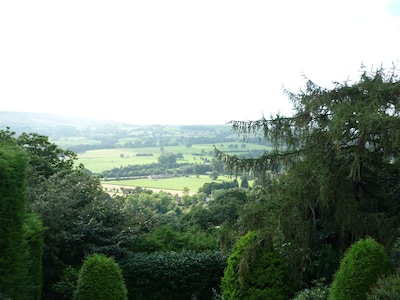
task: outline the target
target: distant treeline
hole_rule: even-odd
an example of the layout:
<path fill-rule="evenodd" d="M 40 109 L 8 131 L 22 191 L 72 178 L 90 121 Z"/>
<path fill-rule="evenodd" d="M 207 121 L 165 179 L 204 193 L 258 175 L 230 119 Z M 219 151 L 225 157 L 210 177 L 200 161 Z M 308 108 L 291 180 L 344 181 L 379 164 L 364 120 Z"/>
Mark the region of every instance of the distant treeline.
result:
<path fill-rule="evenodd" d="M 125 148 L 136 148 L 159 147 L 178 146 L 183 145 L 189 147 L 198 144 L 212 144 L 219 145 L 222 143 L 229 143 L 237 142 L 237 138 L 217 137 L 196 137 L 180 138 L 178 139 L 170 137 L 161 138 L 148 136 L 148 137 L 130 141 L 121 144 L 117 138 L 101 140 L 101 143 L 83 144 L 68 146 L 64 147 L 76 153 L 82 153 L 91 150 Z M 236 144 L 232 145 L 228 150 L 224 148 L 224 152 L 247 152 L 244 145 L 241 147 Z M 253 138 L 246 141 L 249 143 L 253 143 L 267 146 L 271 145 L 265 142 L 260 142 L 257 138 Z"/>
<path fill-rule="evenodd" d="M 114 169 L 102 172 L 102 176 L 109 178 L 122 178 L 142 176 L 147 176 L 161 174 L 175 174 L 179 176 L 192 175 L 190 174 L 203 175 L 213 170 L 209 164 L 197 164 L 179 163 L 171 164 L 167 166 L 163 164 L 155 163 L 151 164 L 139 165 L 130 165 L 125 167 L 115 168 Z"/>
<path fill-rule="evenodd" d="M 217 165 L 216 162 L 211 162 L 207 159 L 203 159 L 203 163 L 199 164 L 179 163 L 167 163 L 169 164 L 156 163 L 140 165 L 130 165 L 105 171 L 103 171 L 101 175 L 106 178 L 122 178 L 142 176 L 147 176 L 161 174 L 175 174 L 178 176 L 193 175 L 204 175 L 208 174 L 213 171 L 223 172 L 222 167 Z M 243 158 L 249 158 L 256 157 L 264 153 L 258 149 L 241 153 L 236 156 Z M 151 154 L 137 154 L 140 155 L 153 155 Z"/>
<path fill-rule="evenodd" d="M 184 145 L 189 147 L 196 144 L 219 144 L 222 142 L 235 142 L 235 139 L 231 138 L 219 137 L 198 137 L 180 138 L 178 139 L 169 137 L 161 138 L 158 137 L 156 138 L 149 136 L 147 137 L 134 140 L 126 142 L 121 144 L 118 139 L 112 139 L 102 140 L 101 143 L 93 144 L 83 144 L 66 146 L 65 148 L 72 151 L 76 153 L 82 153 L 86 151 L 92 150 L 105 149 L 128 148 L 139 148 L 156 147 L 160 147 L 177 146 Z"/>

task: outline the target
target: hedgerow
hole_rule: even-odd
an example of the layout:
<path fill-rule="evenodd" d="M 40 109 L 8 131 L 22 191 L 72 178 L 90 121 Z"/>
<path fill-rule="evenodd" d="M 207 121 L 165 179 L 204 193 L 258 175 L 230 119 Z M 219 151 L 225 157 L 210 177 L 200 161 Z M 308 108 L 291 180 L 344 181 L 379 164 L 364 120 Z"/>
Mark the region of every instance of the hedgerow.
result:
<path fill-rule="evenodd" d="M 144 300 L 152 300 L 150 299 L 165 300 L 170 299 L 183 300 L 190 299 L 195 296 L 198 299 L 211 299 L 213 294 L 213 290 L 219 290 L 219 284 L 225 265 L 225 261 L 221 255 L 221 251 L 211 251 L 197 252 L 185 250 L 181 252 L 165 252 L 143 253 L 136 253 L 121 263 L 125 280 L 127 286 L 129 299 Z"/>

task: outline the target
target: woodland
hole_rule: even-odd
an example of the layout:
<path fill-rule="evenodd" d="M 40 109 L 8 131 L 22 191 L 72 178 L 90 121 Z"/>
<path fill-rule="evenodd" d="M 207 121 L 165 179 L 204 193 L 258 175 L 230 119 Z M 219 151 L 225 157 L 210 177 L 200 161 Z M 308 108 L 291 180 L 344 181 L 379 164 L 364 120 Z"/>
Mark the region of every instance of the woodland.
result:
<path fill-rule="evenodd" d="M 244 157 L 225 152 L 216 145 L 213 154 L 231 177 L 230 184 L 208 184 L 193 195 L 185 194 L 181 197 L 164 192 L 154 192 L 138 188 L 125 195 L 111 195 L 102 189 L 99 178 L 76 163 L 77 154 L 50 141 L 47 136 L 36 133 L 22 133 L 18 135 L 9 128 L 0 131 L 0 299 L 278 299 L 334 299 L 400 299 L 400 241 L 399 237 L 400 215 L 400 83 L 397 69 L 380 69 L 370 71 L 363 69 L 357 82 L 334 82 L 331 88 L 320 87 L 309 79 L 300 93 L 285 92 L 293 104 L 293 116 L 278 115 L 253 121 L 230 121 L 231 129 L 244 140 L 262 137 L 273 149 L 254 157 Z M 252 186 L 240 182 L 249 176 L 254 178 Z"/>

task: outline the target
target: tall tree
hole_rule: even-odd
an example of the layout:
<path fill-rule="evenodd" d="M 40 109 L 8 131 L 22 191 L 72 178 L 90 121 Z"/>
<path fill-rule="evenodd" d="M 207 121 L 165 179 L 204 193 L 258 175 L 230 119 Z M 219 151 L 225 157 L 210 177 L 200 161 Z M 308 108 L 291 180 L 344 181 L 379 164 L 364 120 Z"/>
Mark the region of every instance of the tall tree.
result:
<path fill-rule="evenodd" d="M 66 170 L 71 171 L 74 167 L 75 162 L 77 159 L 77 155 L 73 152 L 69 150 L 65 150 L 50 142 L 47 136 L 45 136 L 35 133 L 22 133 L 17 139 L 17 144 L 23 147 L 28 152 L 30 159 L 29 179 L 35 181 L 42 180 L 43 177 L 48 178 L 52 175 L 62 170 Z"/>
<path fill-rule="evenodd" d="M 262 118 L 255 121 L 231 121 L 234 130 L 245 137 L 262 132 L 266 140 L 274 144 L 274 150 L 257 158 L 240 159 L 216 150 L 217 157 L 223 161 L 231 172 L 250 171 L 264 180 L 282 165 L 284 170 L 273 184 L 268 186 L 266 194 L 262 192 L 259 196 L 268 200 L 260 200 L 253 202 L 253 208 L 258 205 L 258 209 L 271 212 L 265 224 L 252 224 L 269 229 L 275 240 L 281 234 L 280 243 L 286 245 L 287 257 L 295 256 L 299 272 L 306 269 L 307 261 L 325 243 L 331 244 L 337 249 L 342 251 L 358 239 L 370 235 L 387 246 L 394 242 L 400 222 L 398 200 L 399 179 L 400 123 L 400 86 L 399 77 L 396 70 L 387 71 L 381 69 L 371 72 L 363 71 L 358 82 L 335 83 L 331 89 L 321 87 L 309 80 L 304 90 L 297 94 L 285 91 L 293 103 L 294 115 L 289 117 L 278 115 L 269 119 Z M 245 211 L 241 221 L 250 221 Z"/>
<path fill-rule="evenodd" d="M 1 145 L 0 150 L 0 295 L 6 298 L 19 299 L 29 299 L 26 290 L 28 271 L 24 263 L 26 256 L 27 249 L 24 239 L 24 224 L 26 209 L 26 197 L 25 193 L 26 181 L 26 175 L 28 164 L 28 157 L 23 150 L 14 146 Z"/>
<path fill-rule="evenodd" d="M 85 252 L 89 244 L 94 247 L 93 241 L 87 241 L 87 232 L 93 232 L 94 228 L 103 222 L 100 215 L 98 219 L 90 214 L 93 212 L 88 207 L 96 201 L 99 203 L 103 200 L 108 199 L 108 195 L 102 192 L 100 183 L 98 179 L 94 178 L 80 170 L 76 170 L 68 172 L 61 171 L 40 182 L 40 184 L 34 185 L 29 188 L 30 210 L 38 214 L 41 218 L 44 225 L 47 229 L 44 235 L 43 278 L 44 280 L 44 292 L 48 293 L 52 286 L 58 279 L 65 267 L 69 265 L 78 266 L 87 253 Z M 82 232 L 81 223 L 84 218 L 85 222 L 86 233 Z"/>

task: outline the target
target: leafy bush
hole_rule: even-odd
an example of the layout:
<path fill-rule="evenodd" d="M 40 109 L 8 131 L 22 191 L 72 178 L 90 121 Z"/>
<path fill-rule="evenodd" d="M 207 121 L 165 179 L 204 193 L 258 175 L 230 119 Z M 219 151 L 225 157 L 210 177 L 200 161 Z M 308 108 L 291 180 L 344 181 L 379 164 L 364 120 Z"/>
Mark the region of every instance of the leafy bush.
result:
<path fill-rule="evenodd" d="M 377 281 L 378 277 L 386 273 L 388 273 L 391 267 L 390 261 L 382 246 L 372 238 L 366 238 L 354 243 L 347 251 L 341 261 L 339 269 L 335 275 L 331 286 L 330 297 L 331 300 L 352 300 L 365 299 L 373 284 Z"/>
<path fill-rule="evenodd" d="M 236 243 L 228 260 L 227 266 L 225 269 L 221 287 L 222 291 L 222 295 L 224 299 L 270 299 L 281 300 L 288 299 L 291 290 L 291 286 L 288 282 L 289 271 L 288 267 L 280 253 L 263 247 L 258 244 L 257 237 L 254 232 L 249 232 Z"/>
<path fill-rule="evenodd" d="M 384 276 L 378 279 L 376 285 L 372 288 L 370 293 L 367 297 L 367 300 L 396 300 L 400 299 L 400 274 L 398 270 L 395 274 L 388 276 Z"/>
<path fill-rule="evenodd" d="M 108 258 L 102 254 L 95 254 L 85 259 L 85 260 L 79 273 L 76 292 L 74 296 L 74 300 L 107 300 L 111 299 L 116 300 L 127 300 L 127 292 L 120 268 L 113 258 Z"/>
<path fill-rule="evenodd" d="M 183 251 L 181 252 L 170 252 L 138 253 L 133 255 L 121 263 L 128 290 L 128 295 L 129 299 L 146 300 L 157 299 L 155 300 L 180 299 L 185 300 L 193 298 L 207 300 L 212 298 L 213 290 L 217 291 L 225 264 L 220 251 L 206 251 L 197 253 L 193 251 Z"/>
<path fill-rule="evenodd" d="M 327 300 L 329 296 L 329 286 L 325 285 L 324 282 L 320 281 L 314 281 L 314 286 L 309 289 L 305 289 L 299 292 L 293 300 Z"/>
<path fill-rule="evenodd" d="M 55 284 L 53 289 L 54 289 L 53 293 L 55 294 L 56 298 L 60 300 L 63 299 L 67 300 L 68 299 L 72 299 L 72 298 L 76 289 L 79 273 L 80 272 L 71 266 L 67 266 L 64 271 L 59 281 Z"/>
<path fill-rule="evenodd" d="M 188 249 L 198 252 L 209 250 L 214 250 L 218 248 L 218 237 L 216 232 L 200 230 L 193 226 L 185 231 L 180 231 L 169 225 L 161 225 L 153 230 L 153 232 L 140 235 L 130 249 L 133 253 L 141 252 L 172 251 L 179 252 Z"/>

